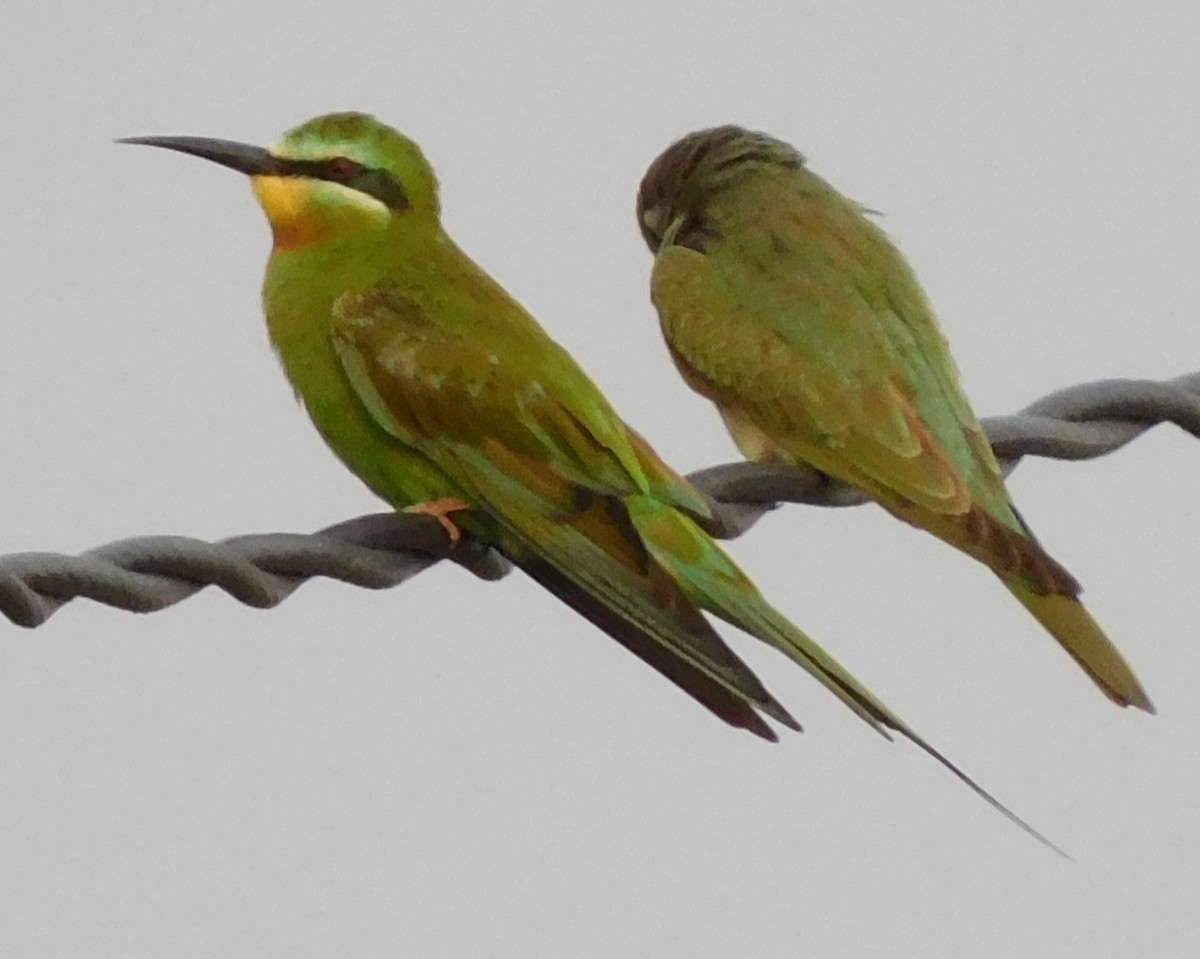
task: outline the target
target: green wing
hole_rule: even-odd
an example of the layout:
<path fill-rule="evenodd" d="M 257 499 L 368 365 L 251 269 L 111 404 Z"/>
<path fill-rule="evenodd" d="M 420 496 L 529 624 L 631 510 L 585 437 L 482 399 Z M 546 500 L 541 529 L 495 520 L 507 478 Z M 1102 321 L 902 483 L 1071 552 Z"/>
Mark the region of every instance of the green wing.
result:
<path fill-rule="evenodd" d="M 718 214 L 723 235 L 700 251 L 681 245 L 664 245 L 655 263 L 652 292 L 673 357 L 689 384 L 716 402 L 744 453 L 754 459 L 800 460 L 863 488 L 892 512 L 951 541 L 999 571 L 1027 581 L 1040 592 L 1078 593 L 1078 583 L 1039 548 L 1013 509 L 990 447 L 958 384 L 957 373 L 927 301 L 910 269 L 882 232 L 851 203 L 804 170 L 800 185 L 786 191 L 774 180 L 760 199 L 753 188 Z"/>
<path fill-rule="evenodd" d="M 333 343 L 352 386 L 373 419 L 392 436 L 426 455 L 467 493 L 491 524 L 483 528 L 529 573 L 727 721 L 774 739 L 751 706 L 795 729 L 798 724 L 724 642 L 664 568 L 654 560 L 634 528 L 624 501 L 664 491 L 681 506 L 708 510 L 704 497 L 648 455 L 648 448 L 631 440 L 600 395 L 563 398 L 543 387 L 526 342 L 515 359 L 497 345 L 483 346 L 442 329 L 412 300 L 390 289 L 346 296 L 337 304 Z M 472 529 L 472 510 L 460 522 Z"/>
<path fill-rule="evenodd" d="M 344 296 L 335 306 L 334 345 L 355 390 L 375 420 L 396 437 L 426 453 L 456 479 L 504 471 L 529 482 L 546 507 L 571 513 L 577 503 L 552 501 L 569 488 L 573 497 L 583 491 L 606 495 L 651 493 L 692 514 L 706 517 L 710 511 L 705 496 L 663 464 L 637 435 L 630 432 L 572 358 L 549 340 L 482 344 L 439 327 L 415 301 L 389 288 Z"/>
<path fill-rule="evenodd" d="M 750 195 L 725 235 L 702 253 L 680 246 L 664 246 L 655 267 L 654 294 L 667 338 L 678 362 L 731 405 L 741 409 L 779 442 L 824 455 L 836 476 L 857 471 L 876 485 L 939 513 L 962 512 L 969 501 L 980 501 L 997 518 L 1015 525 L 997 466 L 962 391 L 946 345 L 915 277 L 884 235 L 848 200 L 820 189 L 784 190 L 773 180 L 773 207 L 761 210 Z"/>

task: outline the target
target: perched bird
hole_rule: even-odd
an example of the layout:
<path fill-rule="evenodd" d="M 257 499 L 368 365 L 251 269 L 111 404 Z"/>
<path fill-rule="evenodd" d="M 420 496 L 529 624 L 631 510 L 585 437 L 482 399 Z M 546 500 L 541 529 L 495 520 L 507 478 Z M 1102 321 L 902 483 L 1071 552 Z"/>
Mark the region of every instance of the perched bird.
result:
<path fill-rule="evenodd" d="M 908 263 L 861 207 L 812 172 L 794 147 L 764 134 L 727 125 L 689 134 L 656 158 L 641 182 L 636 210 L 640 229 L 654 256 L 652 296 L 673 361 L 690 387 L 715 403 L 741 452 L 753 461 L 804 464 L 859 488 L 900 519 L 929 532 L 988 566 L 1113 702 L 1154 712 L 1149 698 L 1125 660 L 1077 598 L 1081 587 L 1039 544 L 1014 507 L 985 434 L 960 387 L 957 372 L 929 303 Z"/>
<path fill-rule="evenodd" d="M 293 387 L 328 446 L 369 488 L 396 508 L 431 513 L 456 541 L 462 529 L 495 549 L 722 719 L 772 741 L 777 737 L 761 714 L 797 730 L 797 722 L 724 642 L 701 612 L 707 611 L 788 654 L 878 732 L 897 731 L 939 760 L 996 808 L 1033 832 L 925 742 L 820 647 L 766 602 L 752 583 L 696 522 L 711 514 L 707 498 L 672 470 L 623 422 L 579 366 L 504 289 L 467 257 L 441 227 L 438 184 L 417 144 L 363 113 L 320 116 L 292 130 L 270 149 L 193 137 L 144 137 L 125 140 L 199 156 L 248 175 L 275 237 L 262 291 L 269 335 Z"/>

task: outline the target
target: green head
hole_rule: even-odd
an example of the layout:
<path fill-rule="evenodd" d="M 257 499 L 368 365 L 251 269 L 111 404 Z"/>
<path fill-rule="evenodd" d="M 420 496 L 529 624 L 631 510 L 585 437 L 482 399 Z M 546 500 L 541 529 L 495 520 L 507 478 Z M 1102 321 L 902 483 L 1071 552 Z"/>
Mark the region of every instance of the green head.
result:
<path fill-rule="evenodd" d="M 438 185 L 431 167 L 415 143 L 367 114 L 335 113 L 315 118 L 287 132 L 279 142 L 267 149 L 228 141 L 189 137 L 137 137 L 119 142 L 156 146 L 198 156 L 250 175 L 258 199 L 272 225 L 277 249 L 291 249 L 347 234 L 403 228 L 409 223 L 435 221 L 439 213 Z"/>
<path fill-rule="evenodd" d="M 669 233 L 679 243 L 703 250 L 706 236 L 714 231 L 707 214 L 712 201 L 721 194 L 761 174 L 797 170 L 804 165 L 804 157 L 790 145 L 762 133 L 753 132 L 737 126 L 728 125 L 691 133 L 671 145 L 651 165 L 640 184 L 637 206 L 639 228 L 650 249 L 656 253 Z"/>

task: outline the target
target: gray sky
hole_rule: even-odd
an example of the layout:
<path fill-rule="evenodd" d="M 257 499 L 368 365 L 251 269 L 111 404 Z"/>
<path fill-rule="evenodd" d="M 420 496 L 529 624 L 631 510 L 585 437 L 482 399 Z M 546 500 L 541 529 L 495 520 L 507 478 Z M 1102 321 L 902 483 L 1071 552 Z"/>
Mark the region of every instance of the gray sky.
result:
<path fill-rule="evenodd" d="M 1026 463 L 1010 485 L 1040 539 L 1085 583 L 1090 606 L 1135 664 L 1161 711 L 1154 719 L 1112 708 L 985 570 L 872 508 L 836 512 L 790 507 L 732 546 L 764 591 L 941 749 L 1079 860 L 1064 864 L 1002 819 L 912 746 L 884 743 L 784 658 L 730 636 L 808 730 L 773 747 L 725 727 L 519 575 L 488 585 L 446 567 L 382 595 L 319 581 L 271 612 L 249 611 L 215 590 L 148 618 L 77 602 L 32 634 L 0 625 L 0 954 L 8 956 L 897 956 L 1190 956 L 1200 938 L 1200 589 L 1199 444 L 1166 427 L 1100 463 Z M 1200 14 L 1192 0 L 985 4 L 714 4 L 205 3 L 183 6 L 7 0 L 0 42 L 2 349 L 0 353 L 0 550 L 80 550 L 132 534 L 305 531 L 379 506 L 327 452 L 292 399 L 267 345 L 257 299 L 269 230 L 241 178 L 203 162 L 111 144 L 115 136 L 179 132 L 270 143 L 287 127 L 328 109 L 367 109 L 419 140 L 440 173 L 449 231 L 578 357 L 624 413 L 682 470 L 733 458 L 717 416 L 673 375 L 646 293 L 650 261 L 634 226 L 633 195 L 644 167 L 672 138 L 697 127 L 735 121 L 794 141 L 819 172 L 874 209 L 925 280 L 980 414 L 1007 412 L 1056 387 L 1108 376 L 1168 377 L 1200 367 L 1200 127 L 1196 106 Z"/>

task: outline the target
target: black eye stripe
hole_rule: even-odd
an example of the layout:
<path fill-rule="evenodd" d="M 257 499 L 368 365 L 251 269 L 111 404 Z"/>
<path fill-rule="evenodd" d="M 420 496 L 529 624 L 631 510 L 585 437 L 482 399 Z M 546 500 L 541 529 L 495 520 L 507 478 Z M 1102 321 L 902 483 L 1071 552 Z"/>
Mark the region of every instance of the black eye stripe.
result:
<path fill-rule="evenodd" d="M 286 175 L 297 177 L 331 180 L 337 179 L 331 175 L 326 161 L 302 160 L 283 160 L 286 167 Z"/>
<path fill-rule="evenodd" d="M 394 211 L 401 212 L 410 209 L 411 204 L 402 187 L 391 174 L 384 170 L 363 168 L 348 185 L 352 188 L 374 197 Z"/>
<path fill-rule="evenodd" d="M 411 209 L 411 204 L 402 187 L 388 171 L 365 166 L 345 157 L 336 157 L 325 160 L 280 160 L 283 175 L 324 180 L 341 184 L 375 198 L 397 213 Z"/>

